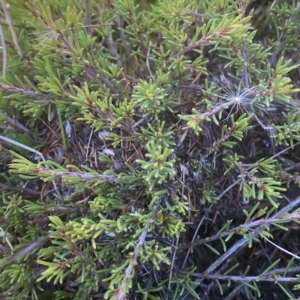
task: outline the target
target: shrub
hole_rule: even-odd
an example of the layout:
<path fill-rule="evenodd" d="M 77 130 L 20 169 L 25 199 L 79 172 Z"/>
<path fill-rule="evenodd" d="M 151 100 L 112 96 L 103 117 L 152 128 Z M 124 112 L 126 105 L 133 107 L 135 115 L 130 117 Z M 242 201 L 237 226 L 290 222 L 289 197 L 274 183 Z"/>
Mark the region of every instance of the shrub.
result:
<path fill-rule="evenodd" d="M 2 235 L 0 269 L 0 290 L 2 299 L 188 299 L 203 299 L 209 297 L 232 299 L 237 295 L 251 299 L 261 296 L 266 299 L 271 288 L 274 297 L 296 299 L 299 295 L 299 275 L 297 230 L 299 222 L 299 146 L 300 140 L 299 87 L 299 1 L 266 1 L 262 4 L 248 0 L 232 1 L 207 0 L 147 1 L 134 2 L 130 0 L 70 1 L 11 0 L 2 2 L 4 18 L 0 30 L 2 40 L 1 115 L 2 160 L 0 186 L 2 190 L 0 220 Z"/>

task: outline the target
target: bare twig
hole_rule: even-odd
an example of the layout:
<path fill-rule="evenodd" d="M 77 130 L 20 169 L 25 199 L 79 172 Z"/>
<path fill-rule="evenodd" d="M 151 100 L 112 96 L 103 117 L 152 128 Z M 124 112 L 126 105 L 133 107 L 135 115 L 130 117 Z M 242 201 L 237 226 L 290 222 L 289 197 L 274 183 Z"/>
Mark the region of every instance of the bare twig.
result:
<path fill-rule="evenodd" d="M 244 62 L 244 67 L 243 71 L 244 79 L 244 85 L 246 89 L 249 89 L 249 77 L 248 70 L 246 62 L 247 62 L 247 56 L 246 47 L 247 46 L 243 45 L 242 55 Z"/>
<path fill-rule="evenodd" d="M 13 191 L 17 193 L 21 193 L 23 192 L 27 193 L 31 195 L 38 196 L 40 195 L 40 192 L 24 187 L 13 186 L 2 183 L 0 183 L 0 189 L 7 191 L 9 190 Z"/>
<path fill-rule="evenodd" d="M 205 244 L 205 243 L 213 241 L 223 237 L 227 236 L 232 233 L 236 233 L 240 232 L 241 229 L 244 229 L 250 232 L 255 232 L 257 237 L 260 230 L 264 229 L 264 226 L 268 225 L 272 225 L 273 223 L 280 222 L 288 222 L 292 220 L 300 219 L 300 212 L 294 212 L 284 217 L 276 216 L 275 215 L 269 218 L 263 219 L 264 220 L 259 219 L 251 222 L 246 223 L 237 227 L 221 232 L 204 239 L 198 240 L 200 241 L 190 243 L 182 247 L 182 249 L 187 248 L 193 247 L 197 245 Z M 260 228 L 256 226 L 261 225 Z"/>
<path fill-rule="evenodd" d="M 120 56 L 117 49 L 113 39 L 112 37 L 112 33 L 111 32 L 108 36 L 107 42 L 108 40 L 108 45 L 111 51 L 115 57 L 118 67 L 121 68 L 122 65 Z"/>
<path fill-rule="evenodd" d="M 146 64 L 151 77 L 153 80 L 153 75 L 151 71 L 149 60 L 149 57 L 151 49 L 152 44 L 150 40 L 149 47 L 147 53 Z"/>
<path fill-rule="evenodd" d="M 132 59 L 130 46 L 127 38 L 122 29 L 123 28 L 122 21 L 121 17 L 119 16 L 118 15 L 115 19 L 116 25 L 117 23 L 118 28 L 120 28 L 120 36 L 122 43 L 123 46 L 125 50 L 125 54 L 126 56 L 127 62 L 129 66 L 133 66 L 133 62 Z"/>
<path fill-rule="evenodd" d="M 12 36 L 14 44 L 17 50 L 18 55 L 21 57 L 23 57 L 23 55 L 20 47 L 18 43 L 17 37 L 12 23 L 10 15 L 7 9 L 6 4 L 4 0 L 1 0 L 2 6 L 6 19 L 7 22 L 9 26 Z"/>
<path fill-rule="evenodd" d="M 88 34 L 90 34 L 91 35 L 93 31 L 92 27 L 90 26 L 91 24 L 91 7 L 90 7 L 91 5 L 90 0 L 86 0 L 85 11 L 85 25 L 87 26 L 87 30 Z"/>
<path fill-rule="evenodd" d="M 2 70 L 2 77 L 5 78 L 6 76 L 7 60 L 7 55 L 6 46 L 5 42 L 4 35 L 1 24 L 0 26 L 1 43 L 1 46 L 3 54 L 3 60 L 2 65 L 3 63 Z"/>
<path fill-rule="evenodd" d="M 267 237 L 263 236 L 263 237 L 266 241 L 270 243 L 277 248 L 286 253 L 297 259 L 300 259 L 300 257 L 293 253 L 292 253 L 289 251 L 283 248 L 278 245 L 277 245 L 268 239 Z"/>
<path fill-rule="evenodd" d="M 176 246 L 175 244 L 172 260 L 170 270 L 169 279 L 168 290 L 172 289 L 171 288 L 173 273 L 176 257 L 177 252 L 178 248 L 179 239 L 177 237 L 176 242 Z"/>
<path fill-rule="evenodd" d="M 237 242 L 227 251 L 216 260 L 210 267 L 205 270 L 204 274 L 209 274 L 211 273 L 225 261 L 232 255 L 236 252 L 239 251 L 248 244 L 249 240 L 249 237 L 244 237 Z M 299 196 L 290 203 L 281 209 L 281 210 L 274 214 L 272 218 L 276 218 L 282 214 L 287 212 L 296 207 L 300 205 L 300 196 Z M 259 231 L 264 229 L 264 225 L 262 225 L 255 228 L 255 229 L 251 234 L 252 237 L 257 237 L 259 233 L 258 234 Z M 201 281 L 204 279 L 202 277 Z"/>
<path fill-rule="evenodd" d="M 44 161 L 46 161 L 42 153 L 32 148 L 18 142 L 8 138 L 0 135 L 0 140 L 2 140 L 8 143 L 14 144 L 15 145 L 26 150 L 36 154 L 37 155 Z"/>
<path fill-rule="evenodd" d="M 199 278 L 203 278 L 215 280 L 227 280 L 241 282 L 252 282 L 257 281 L 278 282 L 290 282 L 288 283 L 295 282 L 299 282 L 299 279 L 296 277 L 282 277 L 277 275 L 275 272 L 275 275 L 273 270 L 272 272 L 267 275 L 263 276 L 257 275 L 259 276 L 247 276 L 241 275 L 237 276 L 229 275 L 211 274 L 199 273 L 191 273 L 191 277 L 192 276 Z M 188 272 L 184 272 L 182 273 L 186 273 Z"/>
<path fill-rule="evenodd" d="M 203 216 L 203 217 L 199 223 L 196 230 L 195 231 L 195 232 L 192 239 L 191 244 L 193 244 L 197 236 L 199 230 L 202 224 L 205 219 L 205 216 Z M 189 247 L 183 263 L 182 268 L 183 269 L 184 269 L 189 255 L 192 249 L 192 247 Z"/>
<path fill-rule="evenodd" d="M 23 95 L 36 98 L 48 99 L 52 99 L 53 98 L 51 95 L 47 94 L 41 94 L 29 89 L 22 88 L 20 87 L 12 86 L 5 84 L 1 83 L 0 86 L 0 90 L 6 91 L 8 92 L 12 92 Z"/>
<path fill-rule="evenodd" d="M 18 131 L 26 133 L 30 132 L 30 130 L 22 124 L 18 122 L 18 121 L 11 118 L 0 112 L 0 117 L 4 119 L 9 125 L 17 129 Z"/>

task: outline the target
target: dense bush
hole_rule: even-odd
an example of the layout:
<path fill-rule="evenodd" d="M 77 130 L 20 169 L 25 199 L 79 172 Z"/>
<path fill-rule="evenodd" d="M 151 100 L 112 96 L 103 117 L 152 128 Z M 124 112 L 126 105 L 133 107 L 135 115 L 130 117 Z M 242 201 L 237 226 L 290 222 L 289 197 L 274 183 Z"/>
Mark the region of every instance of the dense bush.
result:
<path fill-rule="evenodd" d="M 2 75 L 0 81 L 1 156 L 0 243 L 0 299 L 197 299 L 298 299 L 300 292 L 299 239 L 298 235 L 300 192 L 300 115 L 299 103 L 300 1 L 201 0 L 163 0 L 159 1 L 63 0 L 2 0 L 1 38 L 2 54 Z"/>

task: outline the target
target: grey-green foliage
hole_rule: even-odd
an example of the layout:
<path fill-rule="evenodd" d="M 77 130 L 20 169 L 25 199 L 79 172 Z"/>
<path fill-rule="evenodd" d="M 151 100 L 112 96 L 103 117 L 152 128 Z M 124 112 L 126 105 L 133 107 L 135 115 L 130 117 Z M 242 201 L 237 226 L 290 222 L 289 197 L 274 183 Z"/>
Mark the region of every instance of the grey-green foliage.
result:
<path fill-rule="evenodd" d="M 20 144 L 12 147 L 6 142 L 2 158 L 0 221 L 3 237 L 0 265 L 0 294 L 6 299 L 178 299 L 189 293 L 195 298 L 200 297 L 204 286 L 195 292 L 201 281 L 193 278 L 204 272 L 196 261 L 185 263 L 190 252 L 185 250 L 190 243 L 205 244 L 211 266 L 222 251 L 227 252 L 227 242 L 240 236 L 249 238 L 249 247 L 260 238 L 251 236 L 255 229 L 261 238 L 272 238 L 271 224 L 282 230 L 288 229 L 280 223 L 299 219 L 298 213 L 271 219 L 271 213 L 282 204 L 282 194 L 290 183 L 300 182 L 298 174 L 284 164 L 280 154 L 298 145 L 300 134 L 297 88 L 290 78 L 299 57 L 299 11 L 294 1 L 275 4 L 262 27 L 250 23 L 258 16 L 247 8 L 250 1 L 216 0 L 164 0 L 151 4 L 146 1 L 135 2 L 130 0 L 110 1 L 69 1 L 11 0 L 6 2 L 13 27 L 2 24 L 5 40 L 7 67 L 0 78 L 2 136 L 13 139 Z M 224 227 L 213 221 L 219 216 L 213 208 L 227 206 L 229 198 L 237 204 L 251 201 L 253 207 L 244 211 L 247 218 L 238 219 L 234 227 L 228 219 Z M 268 278 L 264 275 L 279 263 L 273 260 L 262 274 L 247 280 L 247 270 L 237 269 L 236 274 L 245 274 L 236 280 L 261 295 L 257 283 Z M 222 275 L 206 274 L 216 281 L 221 293 L 229 292 L 221 282 L 226 282 Z M 274 282 L 292 299 L 292 292 L 276 278 Z M 7 171 L 8 148 L 14 158 Z M 195 230 L 204 221 L 206 234 Z M 297 278 L 288 277 L 288 268 L 283 278 L 298 282 Z M 267 31 L 265 40 L 260 38 L 262 28 Z M 224 271 L 224 275 L 235 270 L 235 266 Z M 266 152 L 268 142 L 271 146 L 273 153 Z M 187 232 L 187 224 L 191 225 L 192 234 Z M 217 240 L 221 246 L 209 243 Z M 281 267 L 287 267 L 286 259 Z M 293 107 L 286 104 L 292 100 Z"/>

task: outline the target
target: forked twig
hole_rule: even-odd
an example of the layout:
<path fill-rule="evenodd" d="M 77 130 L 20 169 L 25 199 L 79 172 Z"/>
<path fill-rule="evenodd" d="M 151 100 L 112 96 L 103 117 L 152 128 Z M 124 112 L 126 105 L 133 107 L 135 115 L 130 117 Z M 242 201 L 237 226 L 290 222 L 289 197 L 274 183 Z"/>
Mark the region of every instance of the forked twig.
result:
<path fill-rule="evenodd" d="M 237 242 L 226 252 L 217 259 L 210 267 L 205 270 L 204 274 L 210 274 L 224 262 L 232 255 L 236 252 L 240 250 L 248 244 L 249 238 L 250 237 L 244 237 Z M 287 212 L 296 207 L 300 205 L 300 196 L 299 196 L 272 216 L 272 218 L 278 217 L 282 214 Z M 253 237 L 257 237 L 259 231 L 264 229 L 264 225 L 261 225 L 256 228 L 250 235 Z M 202 282 L 204 278 L 203 278 L 198 281 Z"/>

